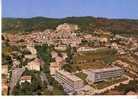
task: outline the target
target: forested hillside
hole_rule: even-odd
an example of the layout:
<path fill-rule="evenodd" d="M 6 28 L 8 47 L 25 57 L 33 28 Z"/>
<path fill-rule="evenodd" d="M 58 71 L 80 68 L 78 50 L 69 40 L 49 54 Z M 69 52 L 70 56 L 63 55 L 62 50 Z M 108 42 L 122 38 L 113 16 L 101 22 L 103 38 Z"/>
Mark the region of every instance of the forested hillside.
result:
<path fill-rule="evenodd" d="M 91 33 L 92 32 L 96 29 L 101 29 L 110 31 L 114 33 L 133 34 L 138 35 L 138 20 L 124 19 L 109 19 L 105 18 L 87 17 L 70 17 L 59 19 L 54 18 L 38 17 L 35 17 L 31 18 L 3 18 L 2 21 L 2 32 L 17 32 L 15 33 L 23 32 L 40 31 L 42 31 L 46 29 L 54 29 L 58 26 L 57 25 L 64 23 L 71 23 L 79 25 L 80 29 L 80 31 L 87 32 Z"/>

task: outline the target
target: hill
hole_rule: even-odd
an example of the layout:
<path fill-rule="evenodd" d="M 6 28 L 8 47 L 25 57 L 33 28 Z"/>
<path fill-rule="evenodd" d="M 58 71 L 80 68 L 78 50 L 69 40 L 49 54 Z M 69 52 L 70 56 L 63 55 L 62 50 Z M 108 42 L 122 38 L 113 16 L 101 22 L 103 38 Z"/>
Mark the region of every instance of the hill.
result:
<path fill-rule="evenodd" d="M 130 19 L 115 19 L 99 18 L 88 16 L 86 17 L 68 17 L 60 19 L 54 18 L 41 17 L 25 18 L 2 18 L 2 32 L 25 32 L 38 31 L 42 31 L 46 29 L 54 29 L 60 24 L 66 23 L 70 23 L 79 25 L 80 29 L 80 31 L 84 32 L 91 33 L 96 29 L 101 29 L 110 31 L 114 33 L 131 34 L 133 34 L 138 35 L 138 20 Z"/>

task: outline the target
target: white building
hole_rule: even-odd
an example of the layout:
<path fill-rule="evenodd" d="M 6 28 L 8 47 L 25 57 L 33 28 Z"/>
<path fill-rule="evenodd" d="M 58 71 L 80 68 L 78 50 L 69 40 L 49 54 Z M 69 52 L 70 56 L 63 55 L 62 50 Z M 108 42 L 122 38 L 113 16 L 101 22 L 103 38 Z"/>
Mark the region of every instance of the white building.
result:
<path fill-rule="evenodd" d="M 27 82 L 31 83 L 31 81 L 32 77 L 30 76 L 22 76 L 20 79 L 19 85 L 20 83 L 20 86 L 22 82 L 23 83 L 27 81 Z"/>
<path fill-rule="evenodd" d="M 41 63 L 40 65 L 40 60 L 36 58 L 37 59 L 35 59 L 32 61 L 28 63 L 26 67 L 30 70 L 33 70 L 40 71 L 40 67 Z"/>
<path fill-rule="evenodd" d="M 68 72 L 61 70 L 62 71 L 57 71 L 55 77 L 55 78 L 63 87 L 66 92 L 73 92 L 77 90 L 78 90 L 78 89 L 83 87 L 83 80 L 82 80 L 76 76 Z"/>
<path fill-rule="evenodd" d="M 58 53 L 54 51 L 52 51 L 51 54 L 52 58 L 56 58 L 58 55 Z"/>
<path fill-rule="evenodd" d="M 79 47 L 77 50 L 77 52 L 81 52 L 85 51 L 83 52 L 88 51 L 95 51 L 99 49 L 105 49 L 106 47 L 95 48 L 89 47 Z"/>
<path fill-rule="evenodd" d="M 61 53 L 64 60 L 68 57 L 67 54 L 68 53 L 63 53 L 65 52 Z"/>
<path fill-rule="evenodd" d="M 68 48 L 67 47 L 66 45 L 60 45 L 55 47 L 56 50 L 64 51 Z"/>
<path fill-rule="evenodd" d="M 50 66 L 49 70 L 50 68 L 50 73 L 51 75 L 55 75 L 58 70 L 60 69 L 61 65 L 61 64 L 56 62 L 52 62 L 51 61 Z"/>
<path fill-rule="evenodd" d="M 37 57 L 37 55 L 33 54 L 28 54 L 30 55 L 25 55 L 25 58 L 28 59 L 33 59 Z"/>
<path fill-rule="evenodd" d="M 119 67 L 111 67 L 109 68 L 99 69 L 91 70 L 93 69 L 89 70 L 88 71 L 87 81 L 89 82 L 93 82 L 92 83 L 101 81 L 105 80 L 109 78 L 116 77 L 123 75 L 123 71 L 124 73 L 123 69 L 122 69 Z"/>
<path fill-rule="evenodd" d="M 86 51 L 95 51 L 95 48 L 87 47 L 81 47 L 77 49 L 77 52 Z"/>
<path fill-rule="evenodd" d="M 63 63 L 64 61 L 64 59 L 62 57 L 58 56 L 55 58 L 55 61 L 58 63 Z"/>
<path fill-rule="evenodd" d="M 118 43 L 112 43 L 111 46 L 112 48 L 119 49 L 118 45 L 116 44 Z"/>
<path fill-rule="evenodd" d="M 27 48 L 31 53 L 32 54 L 36 54 L 37 52 L 35 48 L 31 46 L 27 46 Z"/>
<path fill-rule="evenodd" d="M 8 75 L 8 65 L 2 65 L 2 74 L 7 75 Z"/>

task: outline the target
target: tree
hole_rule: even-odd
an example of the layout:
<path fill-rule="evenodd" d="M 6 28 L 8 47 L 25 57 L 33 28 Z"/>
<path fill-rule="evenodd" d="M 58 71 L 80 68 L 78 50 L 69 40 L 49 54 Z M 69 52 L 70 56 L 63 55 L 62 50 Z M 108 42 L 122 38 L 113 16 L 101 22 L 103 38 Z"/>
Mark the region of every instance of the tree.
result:
<path fill-rule="evenodd" d="M 32 95 L 32 88 L 30 83 L 26 81 L 23 83 L 22 82 L 20 86 L 18 82 L 13 92 L 14 95 Z"/>
<path fill-rule="evenodd" d="M 36 91 L 41 90 L 42 86 L 41 77 L 40 79 L 39 75 L 34 73 L 33 75 L 32 73 L 32 84 L 31 82 L 33 92 L 38 92 Z"/>
<path fill-rule="evenodd" d="M 63 69 L 66 71 L 70 72 L 74 72 L 78 70 L 80 70 L 79 66 L 67 64 L 65 64 L 62 66 L 62 70 Z"/>
<path fill-rule="evenodd" d="M 73 64 L 73 59 L 72 61 L 75 49 L 71 48 L 70 44 L 67 48 L 67 56 L 69 57 L 66 58 L 66 62 L 70 64 Z"/>
<path fill-rule="evenodd" d="M 62 66 L 62 70 L 63 69 L 66 71 L 71 72 L 72 69 L 70 65 L 69 64 L 65 64 Z"/>
<path fill-rule="evenodd" d="M 37 53 L 40 58 L 43 59 L 46 65 L 49 65 L 50 63 L 51 58 L 50 49 L 47 44 L 43 44 L 42 46 L 35 46 L 35 48 L 36 48 L 38 53 Z"/>
<path fill-rule="evenodd" d="M 120 91 L 123 91 L 124 93 L 125 94 L 130 91 L 132 91 L 137 92 L 138 90 L 138 81 L 136 80 L 131 80 L 131 82 L 130 80 L 128 84 L 119 84 L 121 85 L 116 88 Z"/>
<path fill-rule="evenodd" d="M 43 72 L 47 74 L 51 74 L 50 73 L 49 65 L 44 64 L 43 68 Z"/>
<path fill-rule="evenodd" d="M 22 93 L 20 94 L 25 95 L 32 95 L 32 87 L 30 83 L 26 81 L 27 82 L 22 83 L 21 86 L 21 91 Z"/>

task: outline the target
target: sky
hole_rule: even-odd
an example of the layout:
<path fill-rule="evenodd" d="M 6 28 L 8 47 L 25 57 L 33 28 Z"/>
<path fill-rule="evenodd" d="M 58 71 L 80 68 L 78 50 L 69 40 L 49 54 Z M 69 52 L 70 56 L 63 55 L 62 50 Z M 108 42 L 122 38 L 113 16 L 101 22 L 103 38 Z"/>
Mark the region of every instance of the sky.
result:
<path fill-rule="evenodd" d="M 28 18 L 32 17 L 41 16 L 55 18 L 59 18 L 75 16 L 93 16 L 98 17 L 117 18 L 125 18 L 134 19 L 138 19 L 138 0 L 2 0 L 2 17 L 16 17 Z"/>

